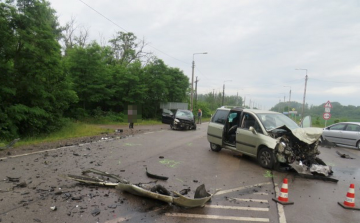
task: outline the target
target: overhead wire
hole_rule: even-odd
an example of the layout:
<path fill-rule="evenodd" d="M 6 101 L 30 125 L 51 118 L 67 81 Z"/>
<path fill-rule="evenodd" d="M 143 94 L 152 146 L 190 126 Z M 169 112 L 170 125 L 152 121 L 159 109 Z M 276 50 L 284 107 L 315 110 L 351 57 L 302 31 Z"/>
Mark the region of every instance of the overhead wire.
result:
<path fill-rule="evenodd" d="M 104 15 L 97 10 L 92 7 L 88 4 L 81 0 L 78 0 L 82 3 L 98 14 L 100 15 L 107 20 L 113 24 L 126 32 L 130 32 L 128 31 L 127 30 L 116 23 L 109 18 Z M 178 61 L 189 65 L 189 63 L 181 60 L 170 55 L 157 48 L 150 44 L 148 44 L 148 46 L 161 53 L 167 56 L 172 58 L 173 59 Z"/>

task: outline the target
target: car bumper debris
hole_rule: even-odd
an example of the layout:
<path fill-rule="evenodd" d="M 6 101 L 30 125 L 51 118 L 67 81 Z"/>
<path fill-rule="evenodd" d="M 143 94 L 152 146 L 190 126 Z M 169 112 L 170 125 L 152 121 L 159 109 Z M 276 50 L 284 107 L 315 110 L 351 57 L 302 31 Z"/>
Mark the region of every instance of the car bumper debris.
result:
<path fill-rule="evenodd" d="M 85 174 L 92 173 L 104 177 L 108 180 L 105 180 L 97 177 L 87 176 L 86 175 L 78 176 L 69 174 L 64 177 L 83 183 L 104 186 L 114 187 L 117 189 L 139 196 L 145 197 L 162 201 L 167 203 L 176 205 L 182 207 L 190 208 L 197 207 L 203 207 L 207 202 L 211 200 L 212 196 L 216 194 L 220 190 L 216 190 L 213 194 L 208 193 L 205 189 L 205 185 L 201 185 L 196 189 L 194 198 L 189 198 L 182 195 L 185 194 L 190 190 L 189 188 L 182 190 L 179 192 L 172 191 L 173 196 L 166 188 L 158 184 L 154 184 L 157 182 L 152 182 L 145 184 L 141 183 L 137 184 L 131 184 L 127 181 L 118 176 L 97 170 L 93 169 L 90 169 L 82 172 Z M 110 178 L 114 179 L 118 182 L 112 182 L 108 181 Z M 156 176 L 158 175 L 151 174 L 151 176 Z"/>

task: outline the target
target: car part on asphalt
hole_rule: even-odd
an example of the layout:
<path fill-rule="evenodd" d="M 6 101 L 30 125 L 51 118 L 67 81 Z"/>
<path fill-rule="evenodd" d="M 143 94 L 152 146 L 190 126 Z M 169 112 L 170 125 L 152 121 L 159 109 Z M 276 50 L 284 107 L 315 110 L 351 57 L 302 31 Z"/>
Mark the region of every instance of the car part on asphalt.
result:
<path fill-rule="evenodd" d="M 150 184 L 155 182 L 147 183 L 149 184 L 140 183 L 136 185 L 132 184 L 118 176 L 97 170 L 93 169 L 88 169 L 90 170 L 83 171 L 83 174 L 92 173 L 114 179 L 120 182 L 116 183 L 93 177 L 87 176 L 79 176 L 68 174 L 63 177 L 65 177 L 82 183 L 99 185 L 102 186 L 110 186 L 123 191 L 136 195 L 150 198 L 155 199 L 180 206 L 189 208 L 196 207 L 203 207 L 205 203 L 211 200 L 212 196 L 216 194 L 220 190 L 216 190 L 213 194 L 208 193 L 205 189 L 205 185 L 200 185 L 196 190 L 195 194 L 197 198 L 189 198 L 182 195 L 184 191 L 179 192 L 171 191 L 175 195 L 171 196 L 169 191 L 161 185 L 157 185 L 151 186 Z M 186 193 L 191 189 L 186 189 Z"/>
<path fill-rule="evenodd" d="M 336 152 L 341 158 L 352 159 L 356 159 L 352 157 L 347 154 L 343 154 L 337 151 Z"/>
<path fill-rule="evenodd" d="M 148 177 L 156 179 L 164 180 L 168 180 L 168 177 L 163 176 L 159 175 L 152 174 L 148 172 L 147 167 L 146 168 L 146 173 Z"/>

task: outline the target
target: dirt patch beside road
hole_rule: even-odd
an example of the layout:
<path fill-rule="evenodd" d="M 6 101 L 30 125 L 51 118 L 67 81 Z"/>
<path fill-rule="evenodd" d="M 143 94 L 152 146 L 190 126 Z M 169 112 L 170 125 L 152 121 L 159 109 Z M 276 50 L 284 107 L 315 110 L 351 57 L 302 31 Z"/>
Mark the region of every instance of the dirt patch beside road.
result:
<path fill-rule="evenodd" d="M 133 130 L 129 129 L 128 126 L 114 125 L 100 125 L 99 127 L 112 130 L 110 133 L 104 133 L 99 135 L 76 138 L 67 139 L 51 142 L 42 143 L 34 145 L 28 145 L 16 147 L 11 148 L 0 151 L 0 157 L 3 157 L 17 155 L 34 152 L 57 148 L 67 146 L 77 145 L 87 143 L 95 142 L 101 140 L 105 138 L 121 138 L 126 137 L 130 135 L 140 134 L 145 132 L 158 131 L 164 129 L 170 129 L 169 125 L 160 124 L 156 125 L 135 125 Z"/>

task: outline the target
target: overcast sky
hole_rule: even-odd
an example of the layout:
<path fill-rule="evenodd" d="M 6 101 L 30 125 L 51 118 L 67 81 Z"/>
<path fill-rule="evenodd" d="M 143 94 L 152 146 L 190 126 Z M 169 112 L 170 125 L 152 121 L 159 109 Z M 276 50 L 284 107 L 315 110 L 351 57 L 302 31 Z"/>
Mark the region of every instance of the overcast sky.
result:
<path fill-rule="evenodd" d="M 233 95 L 246 96 L 246 105 L 251 100 L 258 108 L 269 109 L 280 101 L 289 100 L 289 92 L 291 87 L 291 101 L 303 102 L 306 72 L 308 76 L 306 95 L 306 102 L 310 105 L 319 105 L 328 101 L 339 102 L 343 105 L 360 105 L 360 0 L 304 0 L 300 1 L 270 0 L 110 0 L 50 0 L 52 8 L 56 10 L 61 26 L 75 17 L 77 25 L 88 28 L 91 40 L 111 39 L 117 31 L 132 32 L 140 39 L 144 38 L 149 45 L 145 50 L 152 52 L 169 66 L 180 68 L 191 79 L 193 53 L 209 52 L 205 55 L 198 54 L 194 56 L 195 66 L 195 77 L 199 78 L 198 93 L 222 92 L 225 83 L 225 95 Z M 296 70 L 297 67 L 306 70 Z"/>

